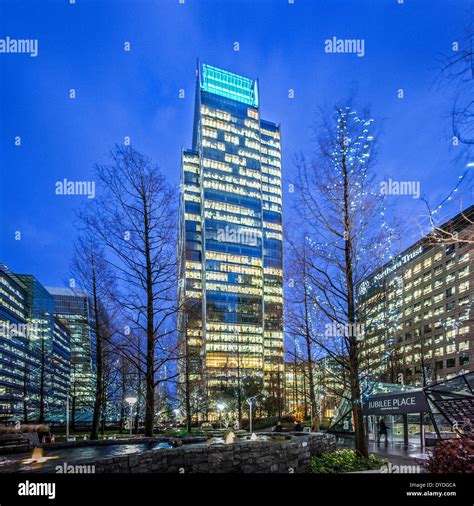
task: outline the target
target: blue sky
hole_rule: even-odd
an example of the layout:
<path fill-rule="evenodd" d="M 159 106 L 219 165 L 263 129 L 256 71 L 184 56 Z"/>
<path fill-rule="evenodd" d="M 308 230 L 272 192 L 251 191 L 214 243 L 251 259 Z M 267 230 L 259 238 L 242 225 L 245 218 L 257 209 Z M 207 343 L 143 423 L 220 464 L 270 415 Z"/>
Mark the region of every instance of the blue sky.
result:
<path fill-rule="evenodd" d="M 434 206 L 447 195 L 465 169 L 451 143 L 449 113 L 453 102 L 450 88 L 439 88 L 436 81 L 442 55 L 449 55 L 467 20 L 469 0 L 406 0 L 402 5 L 395 0 L 294 0 L 294 5 L 285 0 L 187 0 L 181 5 L 178 0 L 77 0 L 72 6 L 68 0 L 0 0 L 0 38 L 30 38 L 39 40 L 39 54 L 35 59 L 26 54 L 0 54 L 1 162 L 0 259 L 14 271 L 32 273 L 45 285 L 61 285 L 66 281 L 75 233 L 74 213 L 86 196 L 55 196 L 56 180 L 92 180 L 94 163 L 104 162 L 111 145 L 130 135 L 133 146 L 154 159 L 172 182 L 178 184 L 181 148 L 191 146 L 196 59 L 254 78 L 259 78 L 262 117 L 281 124 L 285 188 L 291 180 L 294 154 L 309 149 L 312 122 L 319 106 L 332 105 L 357 85 L 359 103 L 371 105 L 372 115 L 381 126 L 380 153 L 376 170 L 380 179 L 416 180 L 421 182 L 421 192 Z M 420 200 L 405 197 L 398 199 L 395 212 L 404 223 L 404 246 L 419 238 L 419 221 L 426 208 Z M 324 53 L 324 40 L 334 37 L 365 40 L 365 56 Z M 285 212 L 290 210 L 292 196 L 285 191 Z M 446 217 L 457 212 L 454 206 L 445 208 Z M 405 99 L 396 98 L 398 89 L 403 88 Z M 124 42 L 131 42 L 131 52 L 124 51 Z M 69 89 L 75 89 L 76 99 L 69 99 Z M 15 136 L 21 136 L 21 146 L 14 146 Z M 294 89 L 294 99 L 288 97 L 288 89 Z M 15 240 L 15 231 L 21 231 L 21 240 Z M 180 89 L 185 90 L 185 98 L 179 98 Z"/>

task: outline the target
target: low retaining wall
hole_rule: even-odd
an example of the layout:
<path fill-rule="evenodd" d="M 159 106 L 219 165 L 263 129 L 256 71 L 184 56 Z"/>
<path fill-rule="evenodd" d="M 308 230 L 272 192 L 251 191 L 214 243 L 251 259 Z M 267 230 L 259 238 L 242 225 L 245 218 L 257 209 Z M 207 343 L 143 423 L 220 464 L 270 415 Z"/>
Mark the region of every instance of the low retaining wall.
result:
<path fill-rule="evenodd" d="M 36 432 L 27 433 L 15 432 L 17 433 L 0 434 L 0 455 L 19 453 L 30 451 L 35 447 L 39 445 L 39 438 Z"/>
<path fill-rule="evenodd" d="M 177 448 L 152 450 L 130 455 L 95 461 L 95 473 L 254 473 L 295 473 L 308 472 L 308 465 L 311 457 L 329 451 L 335 450 L 335 437 L 329 434 L 321 433 L 311 433 L 302 435 L 292 435 L 290 439 L 279 441 L 244 441 L 231 444 L 216 444 L 212 445 L 204 444 L 184 445 Z"/>
<path fill-rule="evenodd" d="M 92 440 L 87 440 L 79 439 L 76 441 L 68 441 L 52 443 L 46 443 L 39 445 L 51 452 L 58 449 L 65 449 L 96 446 L 109 446 L 133 444 L 143 444 L 165 442 L 178 446 L 182 444 L 179 438 L 175 437 L 133 437 L 131 438 L 110 439 Z"/>

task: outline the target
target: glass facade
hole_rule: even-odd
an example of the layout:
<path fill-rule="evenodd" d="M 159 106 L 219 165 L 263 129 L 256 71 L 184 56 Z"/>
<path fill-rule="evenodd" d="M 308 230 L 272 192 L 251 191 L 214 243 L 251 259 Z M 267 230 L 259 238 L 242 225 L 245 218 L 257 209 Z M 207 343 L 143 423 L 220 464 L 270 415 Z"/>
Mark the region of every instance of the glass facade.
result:
<path fill-rule="evenodd" d="M 188 346 L 188 369 L 191 382 L 202 385 L 209 397 L 221 385 L 236 385 L 238 379 L 251 377 L 260 380 L 268 391 L 271 382 L 283 376 L 283 290 L 281 157 L 279 126 L 260 118 L 257 81 L 202 64 L 198 70 L 193 139 L 193 149 L 183 151 L 180 211 L 180 302 L 185 309 L 180 316 L 180 332 L 181 346 Z"/>
<path fill-rule="evenodd" d="M 31 394 L 29 401 L 38 399 L 38 410 L 43 409 L 44 417 L 50 413 L 51 403 L 53 399 L 51 362 L 52 354 L 54 326 L 54 302 L 52 296 L 33 275 L 16 275 L 24 285 L 26 293 L 27 316 L 29 327 L 29 351 L 30 357 L 35 358 L 36 363 L 34 367 L 27 368 L 26 375 L 27 387 Z"/>
<path fill-rule="evenodd" d="M 284 410 L 286 414 L 292 415 L 301 420 L 305 419 L 309 415 L 311 408 L 310 388 L 308 376 L 309 368 L 308 362 L 294 361 L 286 361 L 285 363 L 284 406 Z"/>
<path fill-rule="evenodd" d="M 69 329 L 60 319 L 55 316 L 54 321 L 54 331 L 51 361 L 52 387 L 55 394 L 55 401 L 50 418 L 63 420 L 65 416 L 65 411 L 66 399 L 70 388 L 71 370 L 71 338 Z"/>
<path fill-rule="evenodd" d="M 38 421 L 42 412 L 45 422 L 63 415 L 65 398 L 69 383 L 70 375 L 69 369 L 70 339 L 69 330 L 54 317 L 54 301 L 52 296 L 34 276 L 13 274 L 5 266 L 0 265 L 1 298 L 0 309 L 0 417 L 1 421 Z"/>
<path fill-rule="evenodd" d="M 77 419 L 90 419 L 95 397 L 96 370 L 94 326 L 90 308 L 89 297 L 85 291 L 76 289 L 47 287 L 54 299 L 54 312 L 57 317 L 69 330 L 71 338 L 71 388 L 70 392 Z"/>
<path fill-rule="evenodd" d="M 313 361 L 313 378 L 315 398 L 317 406 L 319 411 L 320 421 L 324 422 L 333 417 L 335 409 L 343 393 L 344 389 L 345 377 L 344 370 L 334 357 L 327 356 Z M 311 410 L 311 399 L 309 369 L 309 363 L 306 361 L 285 361 L 285 413 L 296 416 L 297 418 L 302 419 L 312 415 Z"/>
<path fill-rule="evenodd" d="M 384 267 L 367 278 L 359 287 L 359 313 L 361 321 L 365 323 L 365 338 L 362 344 L 361 365 L 369 372 L 370 379 L 422 385 L 454 377 L 458 374 L 474 370 L 473 349 L 474 333 L 471 312 L 473 302 L 474 272 L 472 265 L 473 242 L 463 241 L 437 244 L 428 236 L 409 248 Z M 456 231 L 460 237 L 473 237 L 474 205 L 439 228 Z"/>
<path fill-rule="evenodd" d="M 26 388 L 27 384 L 27 371 L 38 364 L 29 356 L 29 344 L 27 334 L 27 314 L 26 293 L 24 287 L 5 266 L 0 264 L 0 420 L 4 422 L 24 419 L 25 400 L 28 396 Z M 32 398 L 32 404 L 38 401 Z"/>

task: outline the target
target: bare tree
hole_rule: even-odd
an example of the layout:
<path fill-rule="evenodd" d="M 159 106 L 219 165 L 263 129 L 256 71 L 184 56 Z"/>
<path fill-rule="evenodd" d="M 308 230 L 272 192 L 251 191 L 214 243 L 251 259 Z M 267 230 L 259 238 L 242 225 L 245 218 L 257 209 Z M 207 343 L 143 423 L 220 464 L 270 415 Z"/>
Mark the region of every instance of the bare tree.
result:
<path fill-rule="evenodd" d="M 107 303 L 110 299 L 114 284 L 113 273 L 105 258 L 103 249 L 90 233 L 85 233 L 77 238 L 74 247 L 74 255 L 71 268 L 72 274 L 81 288 L 85 289 L 91 298 L 94 331 L 95 335 L 96 375 L 96 382 L 94 392 L 94 402 L 92 426 L 90 436 L 92 440 L 98 439 L 99 426 L 105 397 L 104 384 L 104 351 L 107 341 L 111 339 Z"/>
<path fill-rule="evenodd" d="M 374 188 L 371 170 L 375 153 L 374 146 L 373 121 L 366 110 L 360 116 L 349 101 L 341 106 L 336 106 L 332 115 L 322 114 L 314 151 L 310 158 L 300 155 L 297 160 L 296 209 L 307 227 L 305 258 L 299 253 L 299 259 L 307 265 L 305 276 L 311 289 L 311 300 L 318 312 L 313 316 L 319 321 L 319 331 L 314 333 L 317 344 L 347 373 L 356 449 L 361 454 L 367 457 L 367 450 L 361 405 L 360 341 L 363 337 L 362 324 L 359 320 L 357 290 L 363 279 L 379 264 L 384 260 L 384 239 L 388 231 L 381 216 L 382 199 Z"/>
<path fill-rule="evenodd" d="M 130 361 L 123 355 L 119 353 L 118 357 L 116 361 L 116 369 L 119 373 L 118 386 L 120 392 L 119 396 L 120 408 L 119 413 L 119 417 L 120 433 L 122 433 L 125 427 L 125 422 L 127 418 L 127 414 L 125 408 L 125 400 L 127 396 L 127 392 L 130 388 L 130 378 L 132 369 L 132 365 Z"/>
<path fill-rule="evenodd" d="M 431 242 L 441 244 L 467 243 L 474 244 L 474 238 L 472 232 L 461 237 L 453 227 L 445 227 L 439 224 L 447 221 L 446 215 L 443 216 L 443 207 L 450 201 L 455 202 L 464 218 L 470 225 L 474 224 L 474 219 L 464 214 L 464 206 L 471 200 L 474 180 L 472 157 L 474 141 L 474 26 L 473 10 L 466 16 L 467 22 L 465 27 L 457 39 L 452 42 L 450 56 L 443 55 L 438 82 L 444 93 L 452 93 L 451 128 L 453 136 L 452 141 L 453 146 L 459 146 L 458 154 L 455 158 L 457 164 L 461 163 L 466 166 L 463 173 L 459 176 L 458 180 L 446 197 L 438 204 L 429 203 L 427 199 L 423 199 L 427 208 L 427 219 L 423 227 L 423 234 L 429 233 Z"/>
<path fill-rule="evenodd" d="M 426 243 L 432 245 L 449 245 L 460 244 L 458 245 L 474 244 L 474 205 L 468 208 L 462 211 L 462 200 L 460 201 L 461 211 L 458 219 L 453 221 L 448 221 L 444 224 L 439 224 L 439 219 L 442 216 L 437 216 L 436 209 L 431 208 L 427 200 L 425 200 L 426 205 L 428 210 L 428 214 L 430 231 L 426 239 Z M 442 204 L 448 200 L 457 188 L 456 187 L 437 209 L 440 209 Z"/>
<path fill-rule="evenodd" d="M 201 301 L 195 298 L 189 297 L 183 301 L 180 309 L 181 327 L 182 337 L 180 344 L 179 355 L 182 365 L 177 387 L 180 394 L 178 397 L 184 401 L 184 410 L 186 417 L 186 426 L 189 434 L 192 429 L 192 425 L 193 415 L 197 415 L 204 406 L 202 402 L 197 402 L 201 397 L 201 395 L 196 395 L 202 386 L 202 382 L 192 380 L 193 374 L 199 367 L 201 358 L 199 347 L 190 345 L 189 340 L 189 333 L 194 332 L 199 332 L 202 312 Z"/>
<path fill-rule="evenodd" d="M 289 253 L 293 260 L 289 266 L 291 279 L 291 289 L 287 306 L 288 310 L 287 321 L 287 331 L 292 338 L 296 341 L 302 340 L 305 351 L 305 355 L 302 360 L 307 364 L 305 375 L 308 377 L 309 395 L 312 416 L 311 427 L 312 431 L 319 431 L 320 425 L 319 409 L 316 397 L 316 393 L 314 373 L 314 359 L 316 355 L 315 344 L 318 337 L 314 335 L 315 329 L 311 316 L 314 305 L 310 292 L 310 288 L 307 277 L 308 261 L 307 255 L 309 246 L 305 240 L 298 243 L 293 243 L 290 239 L 289 244 Z M 298 252 L 292 251 L 297 248 Z"/>
<path fill-rule="evenodd" d="M 145 416 L 145 434 L 151 437 L 153 433 L 155 387 L 163 378 L 157 379 L 157 372 L 168 362 L 176 359 L 176 349 L 173 343 L 175 327 L 174 317 L 176 312 L 175 292 L 177 283 L 176 268 L 176 230 L 175 193 L 157 167 L 132 147 L 115 146 L 111 153 L 111 162 L 107 165 L 97 165 L 96 170 L 100 191 L 92 210 L 83 216 L 91 233 L 106 249 L 108 261 L 114 270 L 119 288 L 117 302 L 126 315 L 136 333 L 143 333 L 145 340 L 144 362 L 140 358 L 139 350 L 135 349 L 127 355 L 139 371 L 144 373 L 146 385 Z M 128 352 L 133 349 L 133 345 L 123 349 Z"/>
<path fill-rule="evenodd" d="M 474 121 L 474 26 L 471 13 L 469 21 L 457 39 L 452 42 L 451 51 L 451 55 L 443 57 L 439 79 L 440 83 L 447 83 L 454 94 L 451 116 L 452 130 L 456 142 L 463 144 L 467 147 L 474 145 L 474 137 L 473 133 Z"/>

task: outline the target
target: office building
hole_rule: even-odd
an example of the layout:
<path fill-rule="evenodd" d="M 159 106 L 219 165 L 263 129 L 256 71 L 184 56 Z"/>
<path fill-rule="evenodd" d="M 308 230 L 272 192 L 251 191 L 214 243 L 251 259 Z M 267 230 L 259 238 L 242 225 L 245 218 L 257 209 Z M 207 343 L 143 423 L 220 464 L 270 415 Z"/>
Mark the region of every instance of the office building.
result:
<path fill-rule="evenodd" d="M 88 294 L 84 290 L 67 288 L 47 287 L 54 300 L 54 314 L 69 330 L 71 338 L 71 357 L 70 361 L 71 375 L 70 391 L 72 416 L 77 420 L 91 420 L 95 396 L 96 373 L 95 340 L 94 327 Z"/>
<path fill-rule="evenodd" d="M 0 420 L 4 423 L 24 419 L 24 413 L 27 401 L 31 395 L 31 404 L 37 403 L 38 399 L 36 394 L 27 389 L 27 381 L 28 371 L 37 366 L 37 361 L 32 359 L 29 354 L 29 343 L 28 338 L 26 293 L 24 287 L 4 265 L 0 263 Z"/>
<path fill-rule="evenodd" d="M 327 356 L 313 361 L 313 379 L 316 404 L 319 410 L 320 422 L 325 424 L 333 417 L 335 409 L 339 403 L 343 394 L 345 382 L 344 370 L 334 357 Z M 305 419 L 311 416 L 311 401 L 309 365 L 307 361 L 285 361 L 285 413 L 294 416 L 299 419 Z"/>
<path fill-rule="evenodd" d="M 53 297 L 33 275 L 20 275 L 12 273 L 6 266 L 0 263 L 0 281 L 1 285 L 0 318 L 0 419 L 7 422 L 49 421 L 64 417 L 64 405 L 70 377 L 69 368 L 70 339 L 69 330 L 58 321 L 53 312 L 54 304 Z"/>
<path fill-rule="evenodd" d="M 261 118 L 258 81 L 198 62 L 192 150 L 183 150 L 179 224 L 179 298 L 183 309 L 179 319 L 181 350 L 189 359 L 180 361 L 180 384 L 186 383 L 185 375 L 210 401 L 206 409 L 212 411 L 220 385 L 238 385 L 242 378 L 254 378 L 267 392 L 274 383 L 283 381 L 283 288 L 281 154 L 279 126 Z"/>
<path fill-rule="evenodd" d="M 301 420 L 307 418 L 310 414 L 311 409 L 310 404 L 310 396 L 308 362 L 302 361 L 284 361 L 284 408 L 285 414 L 292 415 Z"/>
<path fill-rule="evenodd" d="M 473 265 L 474 245 L 474 205 L 438 228 L 445 232 L 424 237 L 366 279 L 359 287 L 359 319 L 365 326 L 365 338 L 361 344 L 361 366 L 368 374 L 369 379 L 394 383 L 426 385 L 451 378 L 459 374 L 474 370 L 473 346 L 474 330 L 472 308 L 474 293 Z"/>

